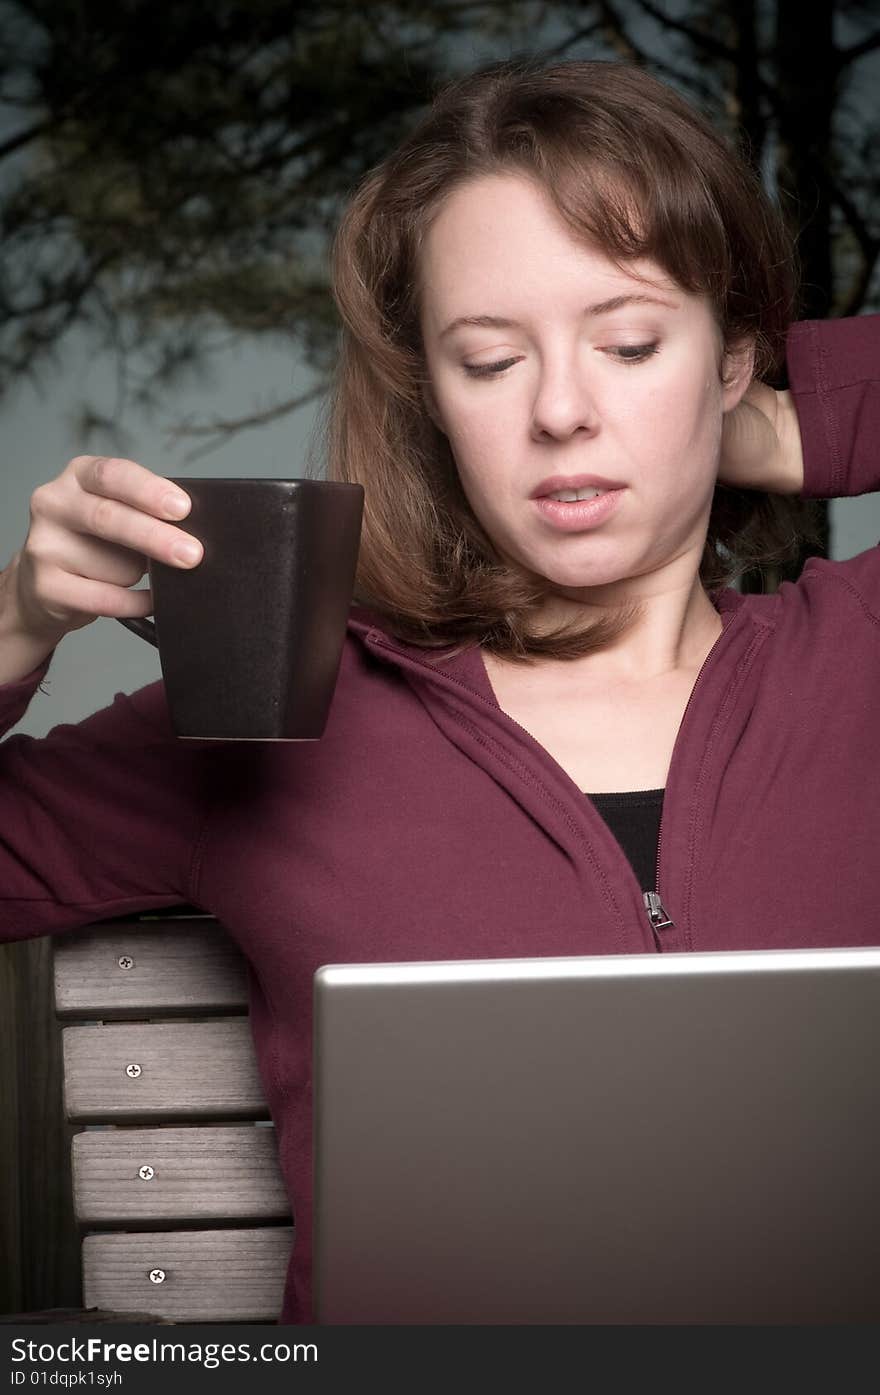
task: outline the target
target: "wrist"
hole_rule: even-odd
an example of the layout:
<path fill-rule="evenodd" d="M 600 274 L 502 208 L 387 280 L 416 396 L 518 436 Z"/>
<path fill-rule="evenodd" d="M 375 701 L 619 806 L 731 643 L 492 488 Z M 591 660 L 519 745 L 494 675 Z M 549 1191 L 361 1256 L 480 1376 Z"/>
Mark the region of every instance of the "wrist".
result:
<path fill-rule="evenodd" d="M 753 380 L 736 405 L 724 414 L 717 483 L 725 486 L 785 495 L 797 495 L 803 488 L 803 459 L 799 424 L 793 396 L 789 391 L 778 391 L 759 380 Z"/>
<path fill-rule="evenodd" d="M 18 584 L 19 555 L 17 554 L 7 568 L 0 572 L 0 683 L 10 683 L 26 677 L 41 665 L 52 652 L 65 632 L 63 628 L 49 625 L 44 627 L 29 624 L 20 599 Z"/>

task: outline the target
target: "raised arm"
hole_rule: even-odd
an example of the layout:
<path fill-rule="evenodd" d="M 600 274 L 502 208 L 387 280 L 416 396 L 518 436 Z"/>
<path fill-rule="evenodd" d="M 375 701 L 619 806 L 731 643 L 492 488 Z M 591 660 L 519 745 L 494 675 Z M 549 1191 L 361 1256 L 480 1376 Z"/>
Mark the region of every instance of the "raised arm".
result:
<path fill-rule="evenodd" d="M 880 314 L 845 319 L 801 322 L 791 328 L 787 348 L 790 390 L 778 392 L 757 381 L 751 385 L 739 406 L 724 419 L 719 483 L 818 498 L 846 497 L 871 492 L 880 487 Z"/>
<path fill-rule="evenodd" d="M 119 697 L 111 707 L 74 726 L 60 726 L 41 741 L 17 734 L 0 742 L 0 941 L 68 928 L 90 919 L 193 900 L 193 852 L 205 814 L 199 750 L 173 740 L 160 683 L 130 698 Z M 7 730 L 22 716 L 54 646 L 67 633 L 102 615 L 128 617 L 148 615 L 152 607 L 150 592 L 130 589 L 144 573 L 147 557 L 188 566 L 201 559 L 200 543 L 191 560 L 174 555 L 183 543 L 196 541 L 169 520 L 187 514 L 190 499 L 166 480 L 132 461 L 77 457 L 56 480 L 34 492 L 28 538 L 0 579 L 0 730 Z"/>

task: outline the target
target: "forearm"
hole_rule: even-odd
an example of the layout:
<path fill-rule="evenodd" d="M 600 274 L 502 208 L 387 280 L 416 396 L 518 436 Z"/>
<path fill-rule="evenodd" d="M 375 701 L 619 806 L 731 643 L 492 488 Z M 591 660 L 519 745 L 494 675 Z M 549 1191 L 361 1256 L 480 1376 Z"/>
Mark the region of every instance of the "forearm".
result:
<path fill-rule="evenodd" d="M 18 732 L 0 742 L 0 941 L 56 932 L 96 919 L 177 904 L 197 902 L 196 882 L 200 866 L 193 853 L 205 830 L 210 784 L 205 770 L 224 758 L 212 742 L 207 752 L 197 743 L 178 742 L 171 728 L 161 682 L 136 694 L 117 697 L 109 707 L 77 723 L 61 723 L 48 736 L 37 739 Z M 29 694 L 30 683 L 0 688 L 0 721 L 11 726 Z"/>
<path fill-rule="evenodd" d="M 718 478 L 721 486 L 761 490 L 776 494 L 825 499 L 852 496 L 880 489 L 880 334 L 880 314 L 827 321 L 805 321 L 791 327 L 786 347 L 790 389 L 777 392 L 761 381 L 753 381 L 737 406 L 724 417 Z"/>
<path fill-rule="evenodd" d="M 19 606 L 15 584 L 18 562 L 16 557 L 0 574 L 0 685 L 15 682 L 28 676 L 44 662 L 52 652 L 60 637 L 47 634 L 39 634 L 28 628 Z"/>
<path fill-rule="evenodd" d="M 795 397 L 790 391 L 777 391 L 756 379 L 750 385 L 735 409 L 727 413 L 724 419 L 718 483 L 727 487 L 760 490 L 779 495 L 798 495 L 803 488 L 804 470 L 801 432 Z"/>

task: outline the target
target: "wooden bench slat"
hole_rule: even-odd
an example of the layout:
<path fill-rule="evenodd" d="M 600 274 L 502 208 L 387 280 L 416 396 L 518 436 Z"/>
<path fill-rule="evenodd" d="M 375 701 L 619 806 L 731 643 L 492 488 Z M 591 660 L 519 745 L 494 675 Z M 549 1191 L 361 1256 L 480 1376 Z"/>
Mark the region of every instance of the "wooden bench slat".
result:
<path fill-rule="evenodd" d="M 198 1022 L 132 1023 L 66 1027 L 62 1032 L 65 1110 L 73 1122 L 133 1122 L 157 1119 L 252 1119 L 269 1117 L 247 1018 L 231 1018 Z M 134 1076 L 127 1074 L 129 1066 L 137 1072 Z"/>
<path fill-rule="evenodd" d="M 293 1240 L 293 1227 L 267 1227 L 213 1231 L 173 1231 L 91 1234 L 83 1241 L 84 1306 L 121 1311 L 141 1311 L 178 1322 L 277 1321 L 281 1310 L 286 1270 Z M 164 1282 L 151 1282 L 150 1271 L 164 1271 Z"/>
<path fill-rule="evenodd" d="M 156 1225 L 168 1222 L 186 1223 L 234 1218 L 247 1222 L 290 1218 L 290 1207 L 278 1160 L 275 1127 L 243 1125 L 190 1128 L 116 1128 L 85 1131 L 74 1137 L 72 1150 L 74 1207 L 78 1223 L 86 1225 Z M 152 1168 L 152 1176 L 140 1177 L 141 1168 Z"/>
<path fill-rule="evenodd" d="M 216 920 L 193 918 L 146 922 L 134 920 L 89 927 L 59 939 L 54 945 L 54 977 L 56 1012 L 60 1018 L 89 1017 L 110 1020 L 136 1016 L 236 1012 L 247 1011 L 248 1001 L 246 960 Z"/>
<path fill-rule="evenodd" d="M 84 1131 L 73 1139 L 73 1179 L 77 1221 L 83 1227 L 99 1227 L 83 1237 L 83 1300 L 87 1308 L 118 1313 L 151 1313 L 158 1322 L 278 1322 L 293 1236 L 289 1203 L 278 1163 L 275 1128 L 241 1122 L 269 1119 L 247 1018 L 248 976 L 245 958 L 217 920 L 183 912 L 155 920 L 120 920 L 89 926 L 54 942 L 55 1011 L 62 1020 L 88 1021 L 62 1030 L 65 1111 L 73 1122 L 114 1125 Z M 164 1270 L 164 1282 L 151 1283 L 150 1272 Z M 140 1178 L 138 1169 L 150 1167 L 154 1174 Z"/>

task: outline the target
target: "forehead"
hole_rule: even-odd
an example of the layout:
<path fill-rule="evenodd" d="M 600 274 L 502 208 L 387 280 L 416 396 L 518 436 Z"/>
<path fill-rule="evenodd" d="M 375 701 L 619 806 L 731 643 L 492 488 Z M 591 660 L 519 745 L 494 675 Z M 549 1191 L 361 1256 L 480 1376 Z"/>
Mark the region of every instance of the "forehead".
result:
<path fill-rule="evenodd" d="M 558 297 L 569 293 L 579 299 L 603 300 L 618 295 L 656 291 L 670 298 L 683 299 L 686 294 L 659 265 L 645 258 L 621 265 L 610 259 L 598 246 L 576 237 L 540 186 L 524 175 L 508 173 L 479 177 L 454 189 L 442 203 L 425 234 L 420 252 L 419 271 L 423 318 L 472 313 L 475 300 Z"/>

